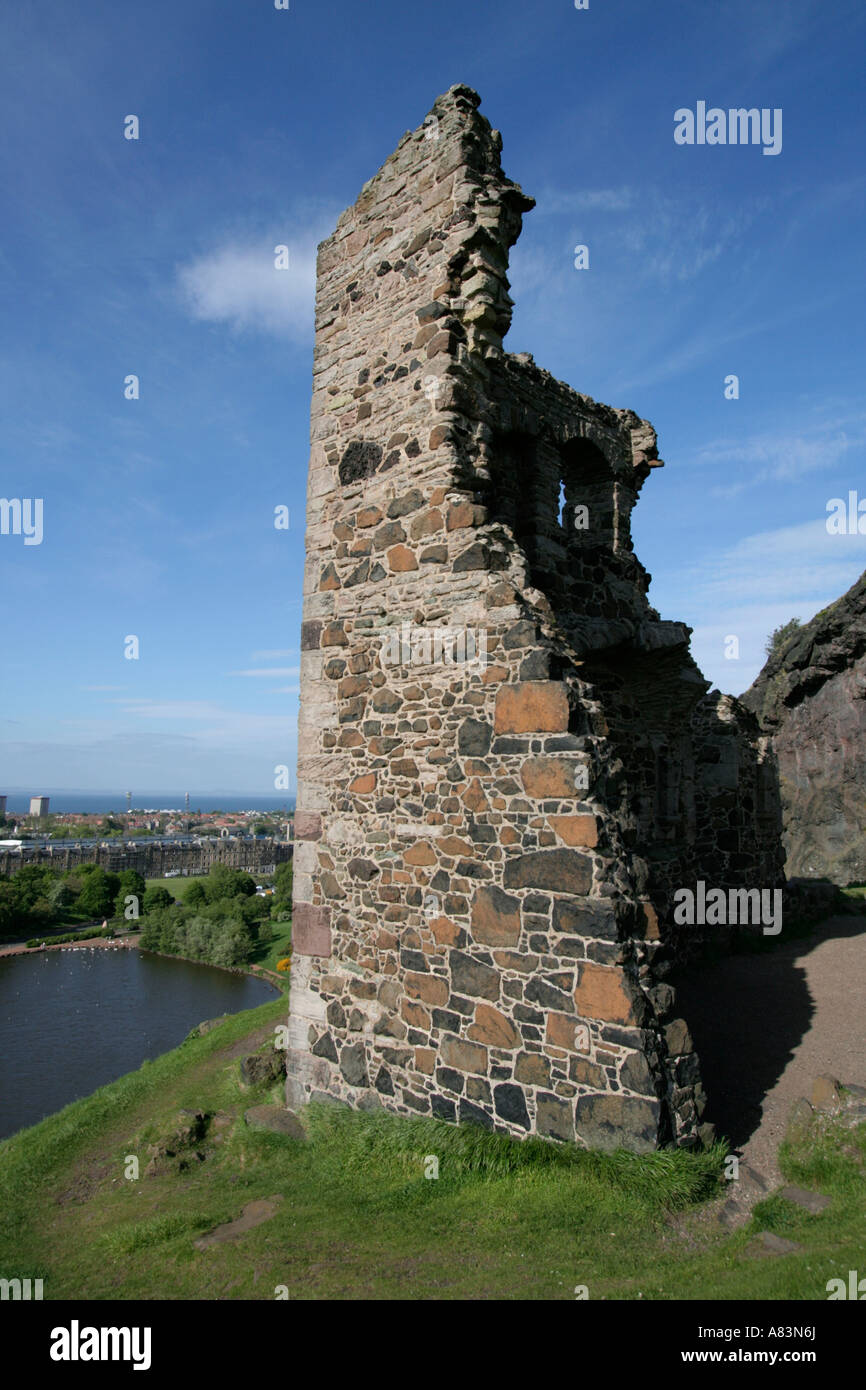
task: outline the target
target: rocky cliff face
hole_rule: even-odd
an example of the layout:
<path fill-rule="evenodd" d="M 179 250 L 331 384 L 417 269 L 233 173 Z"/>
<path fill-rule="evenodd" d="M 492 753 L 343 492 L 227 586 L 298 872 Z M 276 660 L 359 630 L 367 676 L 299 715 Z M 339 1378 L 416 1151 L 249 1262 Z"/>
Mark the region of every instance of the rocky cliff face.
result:
<path fill-rule="evenodd" d="M 756 714 L 765 733 L 772 736 L 778 762 L 785 832 L 788 877 L 827 877 L 842 885 L 866 879 L 866 572 L 848 592 L 795 633 L 769 661 L 741 701 Z"/>

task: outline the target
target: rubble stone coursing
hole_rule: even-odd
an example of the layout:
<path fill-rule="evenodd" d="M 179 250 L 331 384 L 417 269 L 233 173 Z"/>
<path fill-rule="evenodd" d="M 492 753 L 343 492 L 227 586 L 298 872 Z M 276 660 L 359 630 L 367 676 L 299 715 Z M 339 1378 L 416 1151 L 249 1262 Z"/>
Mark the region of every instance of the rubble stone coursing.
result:
<path fill-rule="evenodd" d="M 422 127 L 406 136 L 319 249 L 303 619 L 287 1103 L 325 1099 L 607 1147 L 697 1142 L 704 1099 L 696 1054 L 665 977 L 695 930 L 670 924 L 670 889 L 704 879 L 716 886 L 774 886 L 782 881 L 773 765 L 753 719 L 731 699 L 712 693 L 688 653 L 689 628 L 662 620 L 647 602 L 648 575 L 632 552 L 629 519 L 640 488 L 659 461 L 653 428 L 631 412 L 595 403 L 501 346 L 511 318 L 506 259 L 533 201 L 501 172 L 501 137 L 478 112 L 479 96 L 460 85 L 438 99 Z M 453 663 L 417 639 L 444 628 L 484 635 L 486 659 Z M 389 638 L 405 624 L 415 645 L 386 656 Z"/>

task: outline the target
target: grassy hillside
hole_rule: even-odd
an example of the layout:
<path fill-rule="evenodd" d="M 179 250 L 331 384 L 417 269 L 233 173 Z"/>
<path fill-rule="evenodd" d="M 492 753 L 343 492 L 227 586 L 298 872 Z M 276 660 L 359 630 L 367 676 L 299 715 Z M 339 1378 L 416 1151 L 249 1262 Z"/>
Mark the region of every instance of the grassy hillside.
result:
<path fill-rule="evenodd" d="M 241 1089 L 238 1058 L 254 1049 L 271 1052 L 274 1026 L 285 1021 L 285 1001 L 277 1000 L 226 1022 L 0 1145 L 1 1273 L 44 1278 L 46 1299 L 273 1299 L 279 1285 L 293 1298 L 574 1298 L 576 1285 L 586 1285 L 591 1299 L 824 1298 L 827 1279 L 862 1264 L 865 1194 L 866 1129 L 835 1133 L 831 1126 L 816 1147 L 783 1156 L 792 1177 L 832 1195 L 832 1206 L 819 1216 L 808 1216 L 777 1196 L 764 1203 L 752 1228 L 730 1235 L 715 1220 L 723 1152 L 601 1155 L 514 1141 L 465 1127 L 358 1114 L 330 1105 L 309 1108 L 309 1143 L 247 1128 L 245 1109 L 280 1096 L 280 1085 Z M 201 1232 L 234 1218 L 254 1199 L 281 1197 L 275 1216 L 234 1241 L 199 1252 L 192 1243 Z M 178 1130 L 182 1109 L 211 1111 L 207 1136 L 161 1162 L 161 1175 L 145 1176 L 149 1152 Z M 763 1226 L 802 1244 L 801 1254 L 756 1260 L 745 1253 L 754 1232 Z M 439 1179 L 426 1178 L 431 1156 L 439 1160 Z M 128 1178 L 130 1155 L 138 1158 L 140 1177 Z"/>

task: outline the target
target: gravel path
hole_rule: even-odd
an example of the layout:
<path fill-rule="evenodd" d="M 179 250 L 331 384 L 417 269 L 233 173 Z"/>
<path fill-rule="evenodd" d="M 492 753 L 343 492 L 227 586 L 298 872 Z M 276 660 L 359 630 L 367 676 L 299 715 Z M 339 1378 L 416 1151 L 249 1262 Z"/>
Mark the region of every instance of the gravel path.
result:
<path fill-rule="evenodd" d="M 846 1083 L 866 1084 L 866 918 L 842 916 L 826 920 L 810 938 L 793 942 L 763 956 L 735 956 L 702 971 L 692 971 L 677 981 L 679 1010 L 689 1023 L 701 1061 L 708 1103 L 706 1116 L 760 1174 L 773 1183 L 783 1181 L 777 1165 L 777 1153 L 792 1105 L 799 1097 L 809 1097 L 814 1077 L 827 1073 Z"/>

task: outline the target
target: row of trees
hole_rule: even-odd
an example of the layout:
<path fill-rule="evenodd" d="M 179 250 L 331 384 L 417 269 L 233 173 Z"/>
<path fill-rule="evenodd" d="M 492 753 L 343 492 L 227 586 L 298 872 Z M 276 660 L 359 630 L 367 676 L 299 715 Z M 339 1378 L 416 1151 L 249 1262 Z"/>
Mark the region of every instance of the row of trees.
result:
<path fill-rule="evenodd" d="M 269 941 L 272 936 L 272 919 L 284 920 L 291 896 L 291 864 L 280 865 L 277 869 L 274 898 L 256 896 L 254 880 L 247 873 L 214 863 L 207 876 L 189 883 L 182 903 L 175 903 L 170 892 L 161 885 L 150 885 L 144 895 L 141 946 L 154 951 L 181 956 L 222 966 L 238 966 L 246 962 L 258 944 Z"/>
<path fill-rule="evenodd" d="M 53 924 L 122 916 L 127 898 L 131 896 L 141 901 L 146 895 L 144 877 L 134 869 L 112 874 L 96 864 L 87 864 L 62 872 L 45 865 L 27 865 L 8 877 L 0 879 L 0 937 L 24 931 L 31 935 Z"/>
<path fill-rule="evenodd" d="M 136 869 L 112 873 L 92 863 L 61 872 L 44 865 L 28 865 L 0 881 L 0 937 L 23 934 L 32 938 L 48 927 L 106 918 L 134 928 L 140 919 L 143 944 L 153 949 L 226 964 L 240 964 L 256 943 L 270 938 L 270 921 L 287 922 L 291 915 L 292 863 L 287 861 L 276 868 L 273 897 L 258 897 L 255 892 L 255 881 L 249 874 L 217 862 L 206 877 L 186 881 L 183 904 L 175 904 L 173 892 L 162 884 L 148 885 Z M 223 950 L 215 945 L 218 936 L 233 959 L 215 959 Z M 188 939 L 187 928 L 195 919 L 197 924 Z"/>

